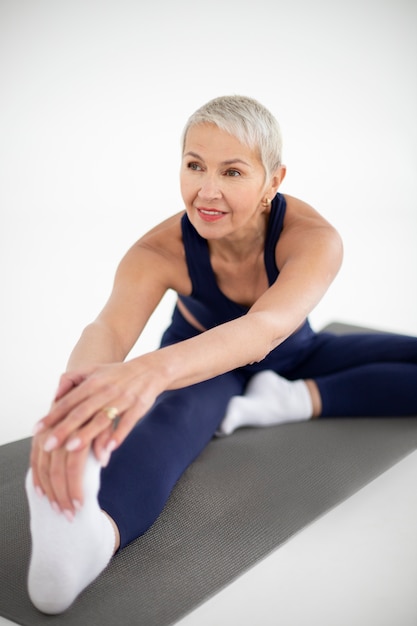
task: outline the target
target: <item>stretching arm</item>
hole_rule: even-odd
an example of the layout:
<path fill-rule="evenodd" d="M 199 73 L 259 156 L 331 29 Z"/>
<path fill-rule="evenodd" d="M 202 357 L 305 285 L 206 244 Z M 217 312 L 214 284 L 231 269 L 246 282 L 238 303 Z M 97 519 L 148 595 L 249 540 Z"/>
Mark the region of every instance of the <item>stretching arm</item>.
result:
<path fill-rule="evenodd" d="M 278 279 L 254 304 L 246 315 L 207 331 L 197 336 L 146 356 L 149 364 L 161 370 L 166 380 L 166 388 L 177 388 L 196 383 L 249 363 L 261 361 L 270 351 L 278 346 L 300 326 L 324 295 L 339 270 L 343 257 L 342 243 L 337 231 L 309 206 L 293 198 L 288 198 L 287 216 L 276 253 L 277 263 L 280 271 Z"/>

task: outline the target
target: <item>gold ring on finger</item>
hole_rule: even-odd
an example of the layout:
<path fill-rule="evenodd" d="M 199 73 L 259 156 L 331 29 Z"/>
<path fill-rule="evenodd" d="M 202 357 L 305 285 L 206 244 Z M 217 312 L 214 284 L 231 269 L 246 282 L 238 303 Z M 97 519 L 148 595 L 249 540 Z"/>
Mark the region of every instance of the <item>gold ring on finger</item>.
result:
<path fill-rule="evenodd" d="M 105 407 L 107 408 L 103 408 L 103 411 L 111 421 L 115 420 L 118 416 L 119 418 L 119 410 L 115 407 Z"/>

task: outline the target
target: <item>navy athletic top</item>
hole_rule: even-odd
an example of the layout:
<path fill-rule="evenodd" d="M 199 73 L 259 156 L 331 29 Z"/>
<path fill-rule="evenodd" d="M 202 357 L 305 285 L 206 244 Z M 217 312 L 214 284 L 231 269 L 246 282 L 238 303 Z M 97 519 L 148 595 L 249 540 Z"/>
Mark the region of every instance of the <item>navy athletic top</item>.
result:
<path fill-rule="evenodd" d="M 190 296 L 178 296 L 187 308 L 204 327 L 208 329 L 244 315 L 250 309 L 229 299 L 220 289 L 217 284 L 214 272 L 211 265 L 207 240 L 200 236 L 189 220 L 185 213 L 181 222 L 183 240 L 188 270 L 192 283 L 192 292 Z M 278 193 L 272 201 L 266 236 L 264 255 L 265 266 L 270 286 L 274 283 L 279 273 L 275 259 L 275 248 L 282 229 L 286 206 L 286 202 L 284 196 Z"/>

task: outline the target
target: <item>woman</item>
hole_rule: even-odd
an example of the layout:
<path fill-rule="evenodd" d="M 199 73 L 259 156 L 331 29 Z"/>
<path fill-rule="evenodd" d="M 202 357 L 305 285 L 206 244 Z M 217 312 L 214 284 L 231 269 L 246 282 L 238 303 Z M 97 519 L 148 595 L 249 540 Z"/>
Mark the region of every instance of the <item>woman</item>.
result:
<path fill-rule="evenodd" d="M 278 123 L 265 108 L 252 99 L 234 96 L 214 99 L 195 113 L 185 126 L 180 180 L 185 210 L 171 217 L 142 237 L 128 252 L 118 268 L 111 297 L 96 320 L 86 328 L 73 351 L 49 414 L 36 425 L 26 485 L 31 514 L 32 554 L 29 572 L 29 594 L 34 604 L 45 613 L 63 612 L 84 588 L 105 568 L 113 553 L 147 530 L 161 511 L 177 479 L 217 432 L 228 435 L 241 425 L 265 425 L 324 416 L 417 415 L 417 339 L 388 335 L 357 335 L 345 337 L 313 333 L 306 318 L 333 281 L 342 261 L 342 243 L 335 229 L 305 202 L 277 192 L 286 173 L 281 161 L 281 141 Z M 167 289 L 174 289 L 179 296 L 170 327 L 165 331 L 160 350 L 123 362 Z"/>

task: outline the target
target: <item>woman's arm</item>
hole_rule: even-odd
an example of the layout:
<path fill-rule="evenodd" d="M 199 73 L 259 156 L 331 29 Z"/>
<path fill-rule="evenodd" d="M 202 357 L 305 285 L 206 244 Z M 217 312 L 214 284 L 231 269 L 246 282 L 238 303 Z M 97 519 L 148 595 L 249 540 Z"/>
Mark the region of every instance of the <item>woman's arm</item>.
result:
<path fill-rule="evenodd" d="M 61 377 L 55 401 L 64 396 L 69 390 L 78 385 L 99 365 L 122 362 L 134 345 L 151 315 L 167 289 L 167 275 L 159 265 L 159 272 L 155 272 L 155 253 L 138 243 L 129 251 L 120 264 L 117 270 L 111 295 L 104 308 L 97 318 L 84 329 L 69 358 L 65 374 Z"/>
<path fill-rule="evenodd" d="M 75 407 L 73 400 L 81 390 L 105 379 L 104 387 L 109 391 L 119 387 L 128 398 L 129 379 L 126 375 L 130 365 L 121 363 L 132 348 L 150 316 L 164 294 L 169 287 L 188 290 L 189 286 L 183 275 L 180 281 L 178 277 L 183 274 L 178 266 L 178 259 L 183 260 L 177 251 L 181 249 L 180 232 L 177 215 L 150 232 L 139 242 L 132 247 L 121 262 L 117 271 L 111 295 L 103 310 L 95 321 L 88 325 L 83 332 L 70 357 L 67 371 L 61 378 L 50 413 L 36 426 L 32 444 L 31 461 L 35 485 L 63 510 L 74 511 L 73 501 L 82 501 L 82 472 L 91 439 L 82 450 L 69 452 L 62 447 L 49 453 L 47 442 L 55 436 L 53 426 L 64 420 L 67 428 L 67 437 L 74 434 L 78 428 L 74 418 L 83 406 L 72 412 L 73 423 L 65 406 Z M 93 423 L 101 422 L 100 432 L 111 434 L 113 425 L 101 410 L 100 415 L 89 415 Z M 160 248 L 160 238 L 165 244 Z M 97 446 L 97 452 L 103 449 Z"/>
<path fill-rule="evenodd" d="M 248 363 L 260 361 L 298 328 L 321 299 L 334 279 L 341 265 L 343 254 L 342 240 L 336 230 L 308 204 L 291 197 L 287 197 L 287 210 L 283 229 L 276 251 L 276 260 L 280 271 L 278 279 L 254 304 L 245 316 L 224 324 L 186 341 L 168 347 L 148 356 L 150 363 L 153 358 L 161 359 L 161 369 L 166 377 L 168 388 L 176 388 L 196 383 Z"/>

